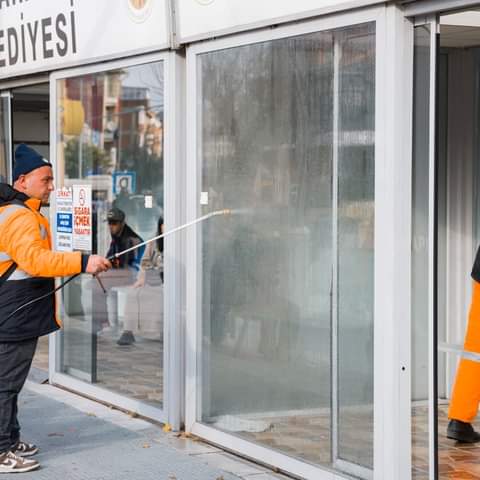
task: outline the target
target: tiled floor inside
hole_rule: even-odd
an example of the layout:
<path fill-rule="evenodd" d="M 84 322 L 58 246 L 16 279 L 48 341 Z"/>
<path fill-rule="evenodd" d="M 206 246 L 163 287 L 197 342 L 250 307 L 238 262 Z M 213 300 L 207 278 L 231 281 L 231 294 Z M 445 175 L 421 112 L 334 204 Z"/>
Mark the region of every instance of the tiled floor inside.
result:
<path fill-rule="evenodd" d="M 163 399 L 163 341 L 148 339 L 136 336 L 136 341 L 133 345 L 120 347 L 116 343 L 118 336 L 104 335 L 98 337 L 98 385 L 126 396 L 160 407 Z"/>
<path fill-rule="evenodd" d="M 109 333 L 97 337 L 97 385 L 117 393 L 160 407 L 163 399 L 163 341 L 148 339 L 136 336 L 136 342 L 130 346 L 118 346 L 116 342 L 119 336 Z M 42 337 L 39 342 L 33 364 L 37 368 L 48 371 L 48 337 Z"/>
<path fill-rule="evenodd" d="M 257 433 L 237 433 L 237 435 L 305 460 L 331 467 L 330 444 L 331 446 L 330 418 L 328 414 L 313 414 L 308 416 L 297 415 L 269 418 L 261 417 L 250 418 L 252 425 L 264 423 L 265 430 Z M 438 430 L 439 434 L 439 471 L 441 480 L 480 480 L 480 444 L 462 444 L 446 438 L 448 404 L 441 404 L 439 408 Z M 349 426 L 342 436 L 339 450 L 344 458 L 356 459 L 360 464 L 369 465 L 373 456 L 370 439 L 372 432 L 367 427 L 371 422 L 368 417 L 353 411 L 350 419 L 344 423 Z M 415 407 L 412 411 L 413 415 L 412 436 L 412 480 L 428 480 L 428 424 L 427 407 Z M 474 427 L 480 432 L 480 420 Z"/>
<path fill-rule="evenodd" d="M 304 460 L 332 468 L 331 445 L 332 440 L 331 431 L 331 417 L 328 411 L 323 413 L 312 412 L 305 415 L 298 414 L 279 417 L 261 418 L 267 428 L 263 432 L 253 433 L 242 432 L 240 435 L 244 438 L 251 440 Z M 343 413 L 343 427 L 338 432 L 339 443 L 338 447 L 339 455 L 343 458 L 370 468 L 373 462 L 373 434 L 370 416 L 369 412 L 363 409 L 354 411 Z M 250 420 L 259 422 L 258 418 Z"/>
<path fill-rule="evenodd" d="M 439 445 L 439 478 L 442 480 L 480 480 L 480 444 L 460 444 L 456 441 L 447 439 L 445 434 L 447 426 L 448 420 L 447 414 L 448 410 L 448 405 L 440 405 L 439 410 L 438 427 L 439 437 L 438 441 Z M 428 480 L 428 424 L 427 407 L 415 407 L 413 410 L 412 442 L 413 452 L 413 467 L 412 478 L 415 480 Z M 476 423 L 475 429 L 480 431 L 480 424 Z"/>

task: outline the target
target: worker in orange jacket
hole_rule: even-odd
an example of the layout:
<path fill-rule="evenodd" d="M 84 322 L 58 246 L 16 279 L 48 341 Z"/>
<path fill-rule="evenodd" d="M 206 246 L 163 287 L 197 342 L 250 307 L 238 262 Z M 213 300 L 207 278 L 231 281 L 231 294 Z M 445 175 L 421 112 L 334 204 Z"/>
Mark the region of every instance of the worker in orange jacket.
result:
<path fill-rule="evenodd" d="M 26 472 L 38 468 L 40 463 L 29 458 L 39 451 L 36 446 L 20 440 L 20 427 L 17 417 L 17 400 L 28 374 L 36 348 L 38 337 L 51 333 L 61 326 L 56 316 L 55 295 L 48 295 L 43 299 L 13 314 L 17 308 L 52 291 L 54 287 L 54 277 L 71 275 L 83 272 L 95 274 L 106 270 L 112 266 L 107 259 L 97 255 L 85 255 L 78 252 L 52 252 L 49 222 L 40 212 L 41 206 L 48 204 L 50 193 L 54 190 L 52 165 L 34 150 L 23 144 L 16 148 L 14 170 L 14 188 L 0 183 L 0 473 Z"/>
<path fill-rule="evenodd" d="M 480 362 L 471 359 L 461 358 L 458 368 L 448 415 L 450 420 L 447 429 L 447 437 L 465 443 L 474 443 L 480 441 L 480 433 L 474 430 L 472 423 L 477 414 L 480 400 Z M 464 345 L 464 351 L 480 354 L 480 247 L 477 252 L 472 272 L 473 283 L 471 303 L 468 322 Z"/>

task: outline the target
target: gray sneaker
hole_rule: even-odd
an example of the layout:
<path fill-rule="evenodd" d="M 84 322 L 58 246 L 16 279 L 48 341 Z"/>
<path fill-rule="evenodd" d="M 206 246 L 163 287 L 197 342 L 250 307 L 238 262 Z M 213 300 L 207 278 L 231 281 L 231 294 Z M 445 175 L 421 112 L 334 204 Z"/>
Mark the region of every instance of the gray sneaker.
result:
<path fill-rule="evenodd" d="M 40 465 L 37 461 L 30 459 L 26 459 L 21 457 L 10 451 L 0 455 L 0 474 L 5 473 L 21 473 L 31 471 L 37 469 Z"/>
<path fill-rule="evenodd" d="M 13 448 L 12 446 L 12 451 L 17 455 L 23 457 L 27 457 L 32 456 L 38 453 L 39 449 L 36 445 L 27 443 L 22 441 L 19 441 Z"/>

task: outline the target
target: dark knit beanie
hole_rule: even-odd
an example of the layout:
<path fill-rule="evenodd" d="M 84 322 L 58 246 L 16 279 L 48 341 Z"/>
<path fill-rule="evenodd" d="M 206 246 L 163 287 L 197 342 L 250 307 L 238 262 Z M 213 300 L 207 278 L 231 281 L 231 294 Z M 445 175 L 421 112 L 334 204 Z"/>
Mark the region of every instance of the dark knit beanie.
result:
<path fill-rule="evenodd" d="M 24 144 L 20 144 L 15 151 L 15 157 L 13 175 L 13 183 L 18 179 L 20 175 L 24 175 L 38 168 L 45 166 L 53 166 L 36 151 L 30 147 Z"/>

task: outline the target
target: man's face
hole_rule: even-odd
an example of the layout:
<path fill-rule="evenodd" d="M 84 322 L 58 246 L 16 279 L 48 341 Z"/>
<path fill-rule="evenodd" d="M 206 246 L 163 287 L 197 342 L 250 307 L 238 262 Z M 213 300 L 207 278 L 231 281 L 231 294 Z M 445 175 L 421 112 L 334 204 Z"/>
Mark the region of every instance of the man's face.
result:
<path fill-rule="evenodd" d="M 54 190 L 53 173 L 51 166 L 44 166 L 34 170 L 25 175 L 20 176 L 15 183 L 15 188 L 30 197 L 41 201 L 43 205 L 48 205 L 50 193 Z"/>
<path fill-rule="evenodd" d="M 110 220 L 108 223 L 111 235 L 118 235 L 120 232 L 123 226 L 123 222 L 114 221 Z"/>

